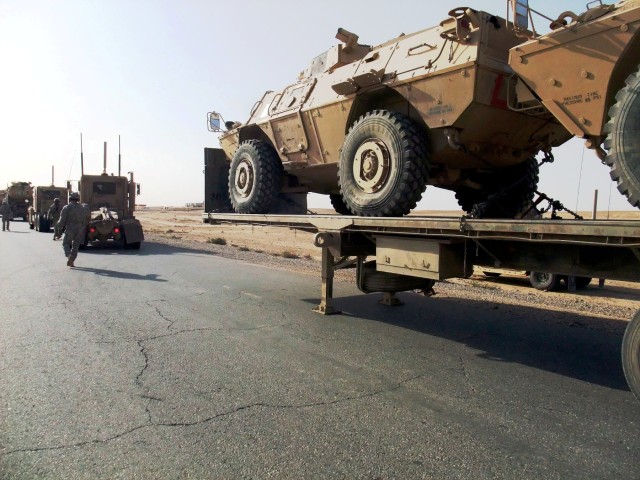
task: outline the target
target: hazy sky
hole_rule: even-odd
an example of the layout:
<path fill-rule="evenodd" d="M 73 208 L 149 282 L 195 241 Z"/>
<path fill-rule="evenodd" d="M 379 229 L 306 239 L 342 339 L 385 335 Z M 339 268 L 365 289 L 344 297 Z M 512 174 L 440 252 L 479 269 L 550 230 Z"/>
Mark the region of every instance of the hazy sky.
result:
<path fill-rule="evenodd" d="M 245 121 L 251 108 L 266 90 L 276 90 L 292 83 L 312 58 L 337 42 L 334 37 L 339 26 L 358 34 L 362 43 L 379 44 L 403 32 L 408 33 L 437 24 L 446 17 L 449 10 L 463 4 L 505 16 L 506 0 L 458 1 L 323 0 L 166 1 L 106 0 L 1 0 L 0 5 L 0 173 L 0 189 L 11 181 L 30 181 L 35 185 L 50 184 L 52 164 L 57 186 L 80 176 L 80 131 L 84 136 L 85 173 L 102 173 L 103 142 L 108 141 L 108 172 L 117 173 L 117 136 L 122 135 L 122 173 L 133 170 L 143 190 L 137 202 L 152 205 L 176 205 L 203 200 L 203 147 L 218 146 L 217 137 L 206 130 L 206 111 L 219 110 L 226 120 Z M 556 163 L 542 168 L 540 189 L 570 207 L 591 210 L 594 189 L 600 190 L 600 209 L 606 211 L 611 190 L 611 210 L 631 209 L 610 180 L 608 169 L 577 139 L 555 151 Z M 429 186 L 419 209 L 454 209 L 458 207 L 452 193 Z M 554 17 L 564 10 L 584 11 L 585 1 L 530 1 L 532 7 Z M 312 196 L 310 206 L 326 206 L 325 197 Z"/>

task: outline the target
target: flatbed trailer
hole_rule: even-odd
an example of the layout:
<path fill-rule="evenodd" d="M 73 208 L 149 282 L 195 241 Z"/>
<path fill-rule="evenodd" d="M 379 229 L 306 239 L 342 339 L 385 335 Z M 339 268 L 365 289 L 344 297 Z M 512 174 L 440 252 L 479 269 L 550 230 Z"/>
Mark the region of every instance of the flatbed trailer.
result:
<path fill-rule="evenodd" d="M 314 310 L 323 314 L 338 313 L 333 305 L 333 279 L 335 270 L 348 263 L 346 258 L 355 257 L 357 283 L 361 291 L 368 293 L 376 291 L 385 293 L 381 303 L 392 305 L 399 304 L 395 292 L 430 288 L 434 281 L 450 278 L 465 278 L 472 274 L 474 266 L 548 272 L 568 276 L 570 290 L 575 286 L 575 277 L 588 277 L 640 282 L 640 221 L 624 220 L 496 220 L 459 217 L 414 216 L 382 218 L 329 215 L 257 215 L 214 213 L 203 213 L 204 223 L 219 224 L 224 223 L 291 228 L 314 233 L 314 244 L 322 250 L 321 274 L 322 280 L 320 304 Z M 640 310 L 626 327 L 622 345 L 622 363 L 626 379 L 632 392 L 640 401 Z M 375 257 L 375 262 L 366 262 L 366 257 Z"/>

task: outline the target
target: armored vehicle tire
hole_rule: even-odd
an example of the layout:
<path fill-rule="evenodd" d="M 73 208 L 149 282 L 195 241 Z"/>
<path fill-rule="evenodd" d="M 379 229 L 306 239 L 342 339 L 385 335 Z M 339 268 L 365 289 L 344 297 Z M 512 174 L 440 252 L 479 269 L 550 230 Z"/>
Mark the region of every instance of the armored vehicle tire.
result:
<path fill-rule="evenodd" d="M 544 272 L 531 272 L 529 277 L 531 285 L 537 290 L 550 291 L 556 289 L 558 286 L 560 281 L 560 277 L 556 274 Z"/>
<path fill-rule="evenodd" d="M 631 390 L 638 400 L 640 400 L 640 311 L 638 311 L 626 328 L 623 339 L 622 346 L 622 350 L 621 354 L 624 374 L 628 384 Z"/>
<path fill-rule="evenodd" d="M 415 207 L 426 187 L 429 167 L 428 150 L 424 133 L 406 116 L 399 113 L 382 110 L 376 110 L 367 113 L 359 118 L 349 130 L 343 146 L 338 167 L 339 186 L 344 202 L 351 212 L 356 215 L 378 217 L 401 216 L 408 213 Z"/>
<path fill-rule="evenodd" d="M 531 206 L 538 182 L 539 166 L 534 156 L 524 162 L 514 166 L 497 170 L 486 176 L 471 179 L 484 186 L 481 190 L 467 189 L 458 190 L 455 196 L 462 209 L 476 218 L 514 218 Z"/>
<path fill-rule="evenodd" d="M 235 212 L 249 214 L 263 214 L 268 213 L 279 192 L 283 168 L 279 158 L 272 146 L 265 142 L 256 140 L 249 140 L 240 145 L 231 162 L 229 174 L 229 194 L 232 206 Z"/>
<path fill-rule="evenodd" d="M 362 265 L 362 271 L 357 271 L 358 287 L 363 293 L 383 292 L 396 292 L 423 289 L 431 289 L 435 283 L 434 280 L 385 272 L 376 270 L 376 261 L 370 261 Z"/>
<path fill-rule="evenodd" d="M 616 101 L 609 111 L 610 119 L 605 128 L 606 135 L 605 146 L 608 152 L 605 162 L 611 169 L 610 173 L 611 177 L 617 184 L 618 189 L 628 200 L 631 205 L 640 208 L 640 70 L 626 78 L 626 85 L 616 94 Z"/>
<path fill-rule="evenodd" d="M 352 214 L 345 202 L 340 194 L 330 194 L 330 198 L 331 204 L 334 209 L 338 214 L 343 215 L 352 215 Z"/>

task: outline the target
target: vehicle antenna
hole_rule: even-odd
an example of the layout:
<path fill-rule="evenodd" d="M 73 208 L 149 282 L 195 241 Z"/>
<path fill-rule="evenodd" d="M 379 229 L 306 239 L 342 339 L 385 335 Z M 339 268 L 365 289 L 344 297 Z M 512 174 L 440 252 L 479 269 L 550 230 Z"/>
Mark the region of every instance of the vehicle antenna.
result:
<path fill-rule="evenodd" d="M 121 176 L 121 162 L 120 143 L 120 136 L 119 134 L 118 141 L 118 176 Z"/>
<path fill-rule="evenodd" d="M 105 140 L 104 145 L 104 151 L 103 170 L 103 174 L 107 175 L 107 143 Z"/>
<path fill-rule="evenodd" d="M 81 153 L 80 157 L 81 165 L 81 175 L 84 175 L 83 162 L 83 146 L 82 137 L 82 133 L 80 134 L 81 146 Z"/>

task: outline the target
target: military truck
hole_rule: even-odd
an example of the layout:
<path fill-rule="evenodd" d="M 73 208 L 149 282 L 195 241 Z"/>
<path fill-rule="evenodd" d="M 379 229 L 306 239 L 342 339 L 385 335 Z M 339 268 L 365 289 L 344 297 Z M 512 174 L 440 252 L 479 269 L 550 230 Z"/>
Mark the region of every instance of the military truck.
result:
<path fill-rule="evenodd" d="M 6 188 L 5 198 L 7 198 L 12 210 L 14 220 L 19 217 L 24 221 L 28 221 L 29 211 L 32 202 L 33 188 L 30 182 L 13 182 Z"/>
<path fill-rule="evenodd" d="M 133 172 L 129 172 L 130 177 L 120 176 L 120 153 L 118 172 L 117 176 L 107 174 L 106 165 L 107 144 L 104 142 L 104 166 L 103 173 L 99 175 L 85 175 L 83 155 L 81 146 L 81 169 L 82 173 L 78 188 L 80 195 L 80 202 L 86 205 L 90 215 L 87 231 L 85 246 L 91 243 L 113 242 L 125 249 L 139 249 L 144 238 L 143 230 L 140 221 L 134 217 L 136 195 L 140 194 L 140 186 L 134 182 Z"/>
<path fill-rule="evenodd" d="M 30 229 L 34 229 L 40 232 L 49 232 L 52 226 L 51 220 L 48 216 L 48 210 L 53 203 L 55 198 L 59 198 L 61 207 L 68 203 L 68 191 L 66 187 L 57 187 L 53 185 L 47 186 L 36 186 L 33 191 L 33 200 L 28 212 Z"/>
<path fill-rule="evenodd" d="M 539 162 L 553 161 L 552 149 L 577 136 L 610 167 L 611 176 L 631 204 L 640 208 L 640 155 L 638 128 L 640 121 L 640 37 L 640 1 L 626 0 L 611 6 L 593 1 L 584 13 L 562 12 L 557 18 L 542 17 L 550 23 L 550 33 L 539 34 L 533 22 L 541 17 L 522 0 L 510 0 L 507 18 L 465 7 L 456 8 L 437 26 L 401 36 L 375 46 L 360 44 L 358 35 L 339 28 L 336 38 L 342 42 L 313 59 L 295 83 L 276 91 L 268 91 L 255 104 L 246 123 L 225 122 L 218 112 L 209 112 L 209 130 L 223 132 L 219 139 L 229 169 L 228 186 L 231 204 L 237 213 L 269 213 L 278 194 L 301 191 L 328 194 L 338 213 L 366 216 L 402 216 L 414 208 L 428 184 L 454 191 L 461 208 L 474 217 L 513 218 L 529 206 L 538 186 Z"/>

